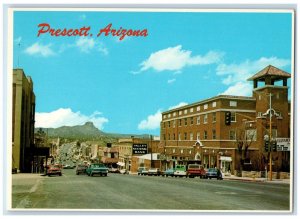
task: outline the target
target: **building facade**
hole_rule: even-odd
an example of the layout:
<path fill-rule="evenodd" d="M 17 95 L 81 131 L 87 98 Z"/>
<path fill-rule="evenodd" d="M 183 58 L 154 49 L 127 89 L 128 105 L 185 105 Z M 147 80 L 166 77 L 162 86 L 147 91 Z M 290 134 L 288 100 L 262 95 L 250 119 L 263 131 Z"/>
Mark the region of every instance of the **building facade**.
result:
<path fill-rule="evenodd" d="M 12 117 L 12 169 L 17 170 L 23 172 L 31 172 L 31 160 L 33 151 L 34 143 L 35 102 L 35 95 L 33 91 L 33 82 L 30 77 L 25 75 L 24 71 L 21 69 L 13 69 L 13 84 Z"/>
<path fill-rule="evenodd" d="M 176 163 L 187 164 L 193 162 L 201 163 L 205 168 L 216 167 L 220 168 L 225 172 L 229 172 L 234 173 L 234 170 L 258 170 L 262 171 L 267 168 L 269 153 L 264 150 L 265 142 L 265 136 L 268 136 L 275 140 L 279 138 L 286 139 L 290 139 L 290 105 L 288 99 L 288 91 L 287 80 L 291 75 L 273 66 L 268 66 L 247 80 L 253 81 L 253 93 L 251 97 L 225 95 L 221 95 L 171 110 L 162 113 L 161 132 L 161 142 L 160 146 L 163 147 L 164 168 L 173 167 Z M 289 171 L 290 153 L 288 149 L 283 151 L 272 152 L 273 156 L 273 171 Z M 271 113 L 271 126 L 269 117 Z"/>

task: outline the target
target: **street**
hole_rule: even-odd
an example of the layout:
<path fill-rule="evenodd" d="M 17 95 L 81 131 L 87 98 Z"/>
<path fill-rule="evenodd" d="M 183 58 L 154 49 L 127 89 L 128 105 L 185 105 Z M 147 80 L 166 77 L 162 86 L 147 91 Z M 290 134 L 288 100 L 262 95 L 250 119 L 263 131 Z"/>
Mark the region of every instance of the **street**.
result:
<path fill-rule="evenodd" d="M 63 169 L 63 176 L 42 176 L 38 174 L 18 174 L 13 174 L 12 189 L 12 208 L 55 209 L 125 209 L 170 210 L 201 210 L 205 211 L 218 210 L 237 210 L 250 211 L 254 210 L 265 211 L 290 211 L 290 185 L 259 182 L 248 182 L 224 180 L 191 178 L 178 178 L 155 176 L 145 176 L 116 174 L 110 173 L 107 177 L 80 175 L 76 175 L 74 169 Z"/>

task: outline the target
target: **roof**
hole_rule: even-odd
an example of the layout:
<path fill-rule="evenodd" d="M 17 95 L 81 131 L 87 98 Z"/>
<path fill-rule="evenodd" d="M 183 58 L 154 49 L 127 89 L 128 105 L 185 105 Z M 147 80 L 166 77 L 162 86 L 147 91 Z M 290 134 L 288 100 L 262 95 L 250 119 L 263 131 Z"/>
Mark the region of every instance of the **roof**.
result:
<path fill-rule="evenodd" d="M 286 78 L 290 78 L 291 76 L 292 75 L 288 73 L 271 65 L 269 65 L 248 79 L 247 80 L 249 81 L 262 78 L 266 76 L 274 76 L 274 79 L 278 78 L 279 79 Z"/>
<path fill-rule="evenodd" d="M 173 108 L 169 110 L 162 112 L 162 114 L 164 114 L 179 110 L 187 109 L 187 108 L 203 104 L 220 99 L 240 100 L 252 101 L 256 101 L 256 99 L 252 97 L 244 96 L 225 95 L 224 95 L 219 95 L 211 98 L 200 101 L 193 103 L 182 106 L 181 107 Z"/>

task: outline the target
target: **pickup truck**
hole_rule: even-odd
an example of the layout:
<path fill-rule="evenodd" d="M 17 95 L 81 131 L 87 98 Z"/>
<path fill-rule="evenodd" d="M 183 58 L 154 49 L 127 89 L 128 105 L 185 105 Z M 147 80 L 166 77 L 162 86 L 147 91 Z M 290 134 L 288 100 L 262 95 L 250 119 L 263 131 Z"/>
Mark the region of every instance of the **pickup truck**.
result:
<path fill-rule="evenodd" d="M 103 164 L 99 163 L 101 164 L 93 164 L 89 165 L 89 166 L 86 170 L 87 175 L 89 176 L 93 176 L 95 174 L 100 174 L 100 176 L 107 176 L 108 172 L 108 168 Z"/>
<path fill-rule="evenodd" d="M 194 178 L 192 177 L 199 176 L 201 178 L 206 178 L 206 172 L 203 167 L 204 166 L 202 166 L 198 164 L 189 164 L 187 170 L 187 176 L 190 178 Z"/>

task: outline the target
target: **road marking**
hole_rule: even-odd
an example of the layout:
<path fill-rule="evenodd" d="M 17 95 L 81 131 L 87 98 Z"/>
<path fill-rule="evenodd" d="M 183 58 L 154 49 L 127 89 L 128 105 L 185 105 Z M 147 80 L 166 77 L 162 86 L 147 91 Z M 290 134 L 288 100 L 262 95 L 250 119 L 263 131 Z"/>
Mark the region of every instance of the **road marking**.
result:
<path fill-rule="evenodd" d="M 19 203 L 16 207 L 17 208 L 27 208 L 31 207 L 32 203 L 29 198 L 29 196 L 30 194 L 35 192 L 36 191 L 38 187 L 41 182 L 41 179 L 38 179 L 36 183 L 30 188 L 29 192 Z"/>
<path fill-rule="evenodd" d="M 219 191 L 215 192 L 216 194 L 225 195 L 235 195 L 238 193 L 234 192 L 222 191 Z"/>

